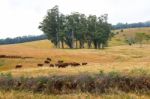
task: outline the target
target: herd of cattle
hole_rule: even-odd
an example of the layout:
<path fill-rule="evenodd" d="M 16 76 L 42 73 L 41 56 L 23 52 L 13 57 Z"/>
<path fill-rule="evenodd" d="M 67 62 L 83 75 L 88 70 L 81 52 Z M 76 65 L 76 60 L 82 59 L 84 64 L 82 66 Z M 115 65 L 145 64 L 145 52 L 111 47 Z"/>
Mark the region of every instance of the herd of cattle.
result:
<path fill-rule="evenodd" d="M 85 62 L 81 63 L 81 64 L 77 62 L 64 62 L 63 60 L 59 60 L 54 64 L 52 64 L 52 59 L 48 57 L 47 59 L 46 57 L 46 61 L 45 59 L 44 63 L 37 64 L 38 67 L 41 67 L 49 65 L 47 66 L 52 67 L 64 68 L 70 66 L 75 67 L 83 65 L 87 65 L 87 63 Z M 11 55 L 0 55 L 0 58 L 4 58 L 17 59 L 15 58 L 19 59 L 17 58 L 23 59 L 30 58 L 34 58 L 32 57 L 26 57 Z M 23 66 L 24 65 L 18 64 L 17 64 L 15 68 L 22 68 Z"/>
<path fill-rule="evenodd" d="M 85 62 L 81 63 L 81 64 L 77 62 L 64 62 L 63 60 L 59 60 L 54 64 L 52 64 L 52 59 L 50 58 L 45 58 L 47 59 L 43 62 L 45 63 L 40 63 L 36 65 L 39 67 L 47 66 L 48 65 L 50 67 L 56 67 L 61 68 L 65 68 L 69 66 L 75 67 L 83 65 L 87 65 L 87 63 Z M 22 68 L 22 66 L 23 65 L 20 64 L 16 65 L 15 69 L 16 68 Z"/>
<path fill-rule="evenodd" d="M 46 58 L 46 60 L 44 62 L 44 64 L 39 64 L 36 65 L 40 67 L 44 66 L 45 63 L 46 64 L 50 66 L 48 67 L 53 67 L 64 68 L 68 66 L 71 66 L 76 67 L 82 65 L 87 65 L 87 63 L 86 62 L 79 64 L 81 63 L 75 62 L 65 62 L 62 60 L 58 60 L 57 63 L 53 64 L 51 63 L 52 59 L 50 58 Z"/>

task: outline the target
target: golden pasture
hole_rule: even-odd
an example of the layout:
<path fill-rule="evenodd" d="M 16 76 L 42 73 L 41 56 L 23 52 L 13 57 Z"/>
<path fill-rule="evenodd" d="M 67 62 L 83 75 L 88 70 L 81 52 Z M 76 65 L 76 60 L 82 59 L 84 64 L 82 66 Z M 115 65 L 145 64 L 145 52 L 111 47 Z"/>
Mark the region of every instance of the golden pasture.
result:
<path fill-rule="evenodd" d="M 140 68 L 148 70 L 150 69 L 150 45 L 145 45 L 141 48 L 140 49 L 139 45 L 128 46 L 130 45 L 115 46 L 109 47 L 103 50 L 95 49 L 58 49 L 54 48 L 52 44 L 47 40 L 43 40 L 41 41 L 36 41 L 27 43 L 8 45 L 1 45 L 0 48 L 0 55 L 16 55 L 26 57 L 33 57 L 35 58 L 23 59 L 0 59 L 1 66 L 0 67 L 0 71 L 4 73 L 11 73 L 16 76 L 23 76 L 21 75 L 28 76 L 51 75 L 69 75 L 87 72 L 90 73 L 99 73 L 100 70 L 103 70 L 104 72 L 113 71 L 119 71 L 124 73 L 134 69 Z M 89 64 L 85 66 L 76 67 L 58 68 L 56 67 L 52 68 L 47 65 L 44 65 L 44 67 L 37 67 L 38 62 L 39 63 L 43 63 L 44 61 L 47 57 L 51 57 L 52 59 L 52 63 L 55 63 L 59 60 L 63 60 L 66 62 L 78 62 L 83 63 L 81 62 L 86 62 Z M 22 64 L 23 68 L 19 69 L 15 69 L 16 64 Z"/>
<path fill-rule="evenodd" d="M 142 48 L 140 48 L 138 44 L 136 44 L 132 46 L 125 44 L 123 40 L 124 38 L 123 34 L 130 35 L 128 36 L 133 35 L 137 32 L 141 32 L 150 33 L 150 28 L 139 28 L 135 29 L 125 29 L 125 30 L 114 37 L 112 39 L 109 43 L 109 47 L 106 48 L 102 50 L 96 49 L 56 49 L 50 41 L 46 40 L 37 41 L 17 44 L 7 45 L 0 45 L 0 55 L 15 55 L 25 57 L 34 57 L 32 58 L 22 59 L 18 59 L 0 58 L 0 73 L 10 73 L 14 76 L 25 76 L 29 77 L 54 75 L 72 75 L 84 73 L 89 73 L 93 74 L 98 73 L 102 70 L 105 72 L 116 71 L 118 71 L 124 74 L 127 74 L 132 72 L 130 71 L 139 70 L 146 70 L 149 74 L 150 68 L 150 45 L 147 43 L 144 44 Z M 97 95 L 86 93 L 78 93 L 65 95 L 48 95 L 40 93 L 35 93 L 23 91 L 20 92 L 12 90 L 10 91 L 5 91 L 1 90 L 0 93 L 0 99 L 21 99 L 19 98 L 26 99 L 71 99 L 69 98 L 76 99 L 130 99 L 149 99 L 149 95 L 141 94 L 138 95 L 134 93 L 127 93 L 116 91 L 115 93 L 114 89 L 111 94 L 103 94 Z M 59 60 L 63 60 L 66 62 L 86 62 L 89 64 L 85 66 L 74 67 L 60 68 L 55 67 L 53 68 L 45 64 L 43 67 L 38 67 L 37 64 L 42 62 L 43 64 L 44 60 L 48 57 L 52 58 L 52 63 L 55 63 Z M 23 66 L 22 68 L 18 69 L 14 68 L 18 64 L 22 64 Z"/>

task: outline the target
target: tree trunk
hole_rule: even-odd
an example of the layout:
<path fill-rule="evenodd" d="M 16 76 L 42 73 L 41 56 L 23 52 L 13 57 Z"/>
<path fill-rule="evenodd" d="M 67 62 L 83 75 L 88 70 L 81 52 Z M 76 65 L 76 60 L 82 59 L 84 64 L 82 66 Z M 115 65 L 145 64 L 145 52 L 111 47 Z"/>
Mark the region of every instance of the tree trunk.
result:
<path fill-rule="evenodd" d="M 81 50 L 82 46 L 81 41 L 79 41 L 80 46 L 79 44 Z"/>
<path fill-rule="evenodd" d="M 76 50 L 78 47 L 78 42 L 76 38 Z"/>
<path fill-rule="evenodd" d="M 81 49 L 84 48 L 84 43 L 81 39 L 80 43 L 80 47 Z"/>
<path fill-rule="evenodd" d="M 59 48 L 60 47 L 59 43 L 58 32 L 56 32 L 56 47 Z"/>
<path fill-rule="evenodd" d="M 94 48 L 97 49 L 97 43 L 98 42 L 94 41 Z"/>
<path fill-rule="evenodd" d="M 62 42 L 62 47 L 64 50 L 64 41 L 62 40 L 61 44 Z"/>
<path fill-rule="evenodd" d="M 105 45 L 106 44 L 102 43 L 102 49 L 104 49 Z"/>
<path fill-rule="evenodd" d="M 61 42 L 59 40 L 58 44 L 58 48 L 61 48 L 61 43 L 60 45 Z"/>
<path fill-rule="evenodd" d="M 96 44 L 98 45 L 98 49 L 101 49 L 101 43 Z"/>
<path fill-rule="evenodd" d="M 74 47 L 74 31 L 72 31 L 72 45 L 71 45 L 73 49 Z"/>
<path fill-rule="evenodd" d="M 84 48 L 84 42 L 82 42 L 82 48 Z"/>
<path fill-rule="evenodd" d="M 90 50 L 92 42 L 90 41 L 88 41 L 88 47 Z"/>

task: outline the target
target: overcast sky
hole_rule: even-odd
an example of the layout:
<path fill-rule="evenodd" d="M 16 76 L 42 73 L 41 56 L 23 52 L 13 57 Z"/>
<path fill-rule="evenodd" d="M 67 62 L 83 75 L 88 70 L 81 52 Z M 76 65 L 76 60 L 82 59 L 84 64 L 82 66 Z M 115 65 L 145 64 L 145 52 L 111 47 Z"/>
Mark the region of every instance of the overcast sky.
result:
<path fill-rule="evenodd" d="M 39 24 L 42 20 L 43 18 L 46 14 L 47 10 L 53 7 L 53 6 L 58 5 L 61 12 L 65 14 L 69 14 L 72 12 L 78 12 L 86 14 L 94 14 L 98 16 L 106 13 L 110 16 L 108 22 L 114 24 L 121 22 L 126 23 L 126 22 L 130 23 L 135 22 L 140 22 L 149 21 L 150 19 L 150 0 L 0 0 L 0 38 L 13 37 L 27 35 L 38 35 L 43 33 L 38 29 Z"/>

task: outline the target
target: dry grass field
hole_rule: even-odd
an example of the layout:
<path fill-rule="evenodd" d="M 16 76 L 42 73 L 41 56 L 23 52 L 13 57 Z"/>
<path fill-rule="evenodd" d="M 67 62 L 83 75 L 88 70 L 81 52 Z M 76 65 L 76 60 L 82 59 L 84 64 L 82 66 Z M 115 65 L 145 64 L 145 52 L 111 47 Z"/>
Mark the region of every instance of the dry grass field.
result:
<path fill-rule="evenodd" d="M 138 31 L 144 32 L 138 29 L 132 29 L 124 30 L 124 32 L 119 34 L 114 37 L 110 43 L 111 46 L 103 50 L 89 49 L 56 49 L 48 40 L 44 40 L 24 43 L 8 45 L 1 45 L 0 48 L 0 55 L 15 55 L 25 57 L 34 57 L 32 58 L 23 59 L 21 58 L 18 59 L 0 58 L 0 72 L 3 73 L 10 73 L 14 76 L 25 76 L 29 77 L 54 75 L 73 75 L 83 73 L 89 73 L 94 74 L 99 73 L 102 69 L 104 72 L 117 71 L 118 71 L 124 74 L 126 74 L 130 73 L 135 70 L 141 69 L 146 71 L 150 74 L 150 45 L 145 43 L 141 49 L 138 45 L 134 45 L 132 46 L 126 45 L 121 41 L 116 41 L 117 38 L 122 39 L 123 37 L 123 33 L 128 34 L 126 35 L 131 35 Z M 45 95 L 36 93 L 24 92 L 11 91 L 9 92 L 0 91 L 0 99 L 20 99 L 20 97 L 24 99 L 71 99 L 69 98 L 78 99 L 104 99 L 102 98 L 109 99 L 119 99 L 123 98 L 128 99 L 149 99 L 148 95 L 138 95 L 130 93 L 124 93 L 120 92 L 116 94 L 103 94 L 99 96 L 93 95 L 86 93 L 81 94 L 61 95 L 56 96 L 54 95 Z M 48 57 L 52 58 L 52 63 L 56 63 L 59 60 L 63 60 L 66 62 L 86 62 L 89 64 L 85 66 L 74 67 L 60 68 L 54 67 L 50 67 L 46 64 L 42 67 L 38 67 L 37 64 L 42 62 L 43 64 L 44 60 Z M 150 33 L 150 28 L 143 28 L 143 29 L 145 33 Z M 22 68 L 18 69 L 14 68 L 18 64 L 22 64 L 23 66 Z M 128 33 L 130 32 L 131 34 Z"/>
<path fill-rule="evenodd" d="M 38 41 L 27 43 L 11 45 L 6 45 L 0 46 L 0 55 L 17 55 L 25 57 L 32 57 L 34 58 L 24 59 L 0 59 L 0 71 L 3 72 L 11 73 L 16 76 L 23 76 L 21 75 L 28 76 L 51 75 L 64 75 L 82 73 L 86 72 L 93 73 L 99 73 L 100 70 L 104 70 L 105 72 L 110 71 L 116 71 L 127 72 L 134 69 L 141 68 L 148 70 L 150 69 L 150 45 L 144 45 L 143 48 L 139 48 L 139 45 L 127 46 L 129 45 L 117 46 L 109 47 L 104 50 L 86 49 L 57 49 L 53 48 L 50 42 L 46 40 L 42 40 L 44 41 Z M 46 65 L 43 67 L 37 67 L 38 62 L 39 63 L 43 63 L 44 61 L 47 57 L 51 57 L 52 59 L 52 63 L 56 63 L 59 60 L 63 60 L 67 62 L 73 62 L 71 61 L 80 62 L 88 62 L 88 65 L 84 66 L 77 67 L 57 68 L 56 67 L 52 68 Z M 16 64 L 22 64 L 23 68 L 19 69 L 15 69 Z"/>
<path fill-rule="evenodd" d="M 120 92 L 116 94 L 105 94 L 97 95 L 86 93 L 73 94 L 67 95 L 63 94 L 65 95 L 47 95 L 41 94 L 35 93 L 37 94 L 30 92 L 26 92 L 10 91 L 11 92 L 0 91 L 0 99 L 149 99 L 150 96 L 148 95 L 139 95 L 132 93 L 126 93 Z"/>

